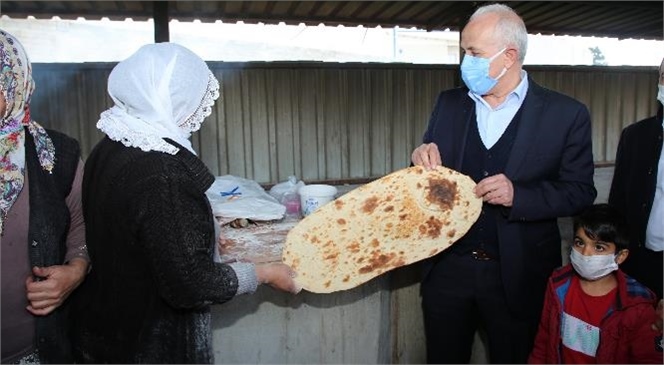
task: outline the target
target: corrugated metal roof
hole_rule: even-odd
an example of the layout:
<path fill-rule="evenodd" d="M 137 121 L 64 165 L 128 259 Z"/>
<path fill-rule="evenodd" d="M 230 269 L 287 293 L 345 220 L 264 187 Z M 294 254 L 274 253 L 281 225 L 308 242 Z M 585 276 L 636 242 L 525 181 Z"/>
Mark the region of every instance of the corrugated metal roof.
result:
<path fill-rule="evenodd" d="M 450 29 L 459 31 L 475 8 L 491 2 L 479 1 L 168 1 L 169 18 L 183 21 L 200 20 L 204 22 L 222 21 L 227 22 L 243 21 L 247 23 L 276 23 L 317 25 L 322 23 L 331 26 L 342 25 L 351 26 L 414 27 L 430 30 Z M 523 18 L 530 33 L 574 35 L 663 40 L 663 24 L 664 2 L 660 1 L 508 1 L 503 2 L 517 11 Z M 16 18 L 31 16 L 38 18 L 47 18 L 58 16 L 63 19 L 74 19 L 78 17 L 95 20 L 107 17 L 113 20 L 122 20 L 126 18 L 141 20 L 152 18 L 156 1 L 13 1 L 1 0 L 0 13 Z"/>

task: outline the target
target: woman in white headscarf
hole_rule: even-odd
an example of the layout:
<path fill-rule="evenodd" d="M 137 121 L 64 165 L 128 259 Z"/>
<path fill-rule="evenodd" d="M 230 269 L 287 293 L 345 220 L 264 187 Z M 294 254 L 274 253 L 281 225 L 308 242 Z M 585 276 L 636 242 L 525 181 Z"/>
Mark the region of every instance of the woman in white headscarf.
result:
<path fill-rule="evenodd" d="M 67 297 L 83 280 L 87 271 L 88 259 L 85 243 L 85 231 L 81 203 L 81 186 L 83 166 L 77 141 L 53 130 L 46 130 L 30 117 L 30 100 L 34 87 L 31 65 L 25 50 L 16 38 L 0 29 L 0 185 L 3 189 L 0 199 L 0 226 L 2 293 L 1 297 L 2 319 L 2 363 L 65 363 L 71 361 L 70 345 L 68 340 Z"/>
<path fill-rule="evenodd" d="M 199 129 L 219 95 L 219 84 L 203 60 L 186 48 L 172 43 L 147 44 L 114 68 L 108 79 L 108 91 L 116 105 L 101 114 L 97 127 L 107 135 L 94 149 L 86 162 L 83 189 L 83 205 L 87 224 L 88 246 L 94 268 L 76 296 L 75 341 L 74 350 L 77 361 L 95 363 L 213 363 L 209 304 L 225 302 L 240 294 L 254 292 L 260 283 L 267 283 L 278 289 L 295 293 L 299 291 L 292 279 L 293 271 L 285 264 L 257 265 L 246 263 L 220 264 L 213 261 L 215 241 L 214 217 L 205 193 L 215 178 L 196 155 L 189 140 L 190 134 Z"/>

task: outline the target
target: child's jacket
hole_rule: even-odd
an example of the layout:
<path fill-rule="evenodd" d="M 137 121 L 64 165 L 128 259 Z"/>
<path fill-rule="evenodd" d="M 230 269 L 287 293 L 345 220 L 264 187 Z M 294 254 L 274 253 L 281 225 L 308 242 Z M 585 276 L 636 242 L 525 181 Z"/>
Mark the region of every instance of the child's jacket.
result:
<path fill-rule="evenodd" d="M 631 277 L 619 270 L 615 272 L 618 283 L 616 301 L 609 310 L 602 321 L 600 328 L 600 341 L 596 354 L 596 359 L 598 364 L 619 363 L 625 364 L 648 363 L 663 364 L 662 341 L 662 332 L 651 328 L 656 318 L 655 308 L 656 302 L 656 297 L 651 291 Z M 561 350 L 560 327 L 561 317 L 563 313 L 564 303 L 573 275 L 577 275 L 570 264 L 555 270 L 549 279 L 541 318 L 533 349 L 528 360 L 529 363 L 546 363 L 550 364 L 562 362 Z"/>

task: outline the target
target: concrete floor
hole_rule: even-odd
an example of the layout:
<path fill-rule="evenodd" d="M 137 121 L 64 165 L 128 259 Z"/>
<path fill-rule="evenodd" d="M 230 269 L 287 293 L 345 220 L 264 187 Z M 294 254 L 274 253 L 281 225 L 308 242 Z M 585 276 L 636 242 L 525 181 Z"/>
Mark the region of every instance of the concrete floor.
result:
<path fill-rule="evenodd" d="M 597 197 L 594 203 L 607 203 L 614 167 L 603 167 L 595 169 L 594 181 L 597 192 Z M 563 260 L 563 264 L 567 264 L 569 261 L 568 255 L 573 236 L 572 229 L 572 217 L 564 217 L 559 219 L 559 227 L 562 239 L 561 246 L 561 253 Z M 486 351 L 485 343 L 478 332 L 476 334 L 470 363 L 475 364 L 488 364 L 489 362 Z"/>

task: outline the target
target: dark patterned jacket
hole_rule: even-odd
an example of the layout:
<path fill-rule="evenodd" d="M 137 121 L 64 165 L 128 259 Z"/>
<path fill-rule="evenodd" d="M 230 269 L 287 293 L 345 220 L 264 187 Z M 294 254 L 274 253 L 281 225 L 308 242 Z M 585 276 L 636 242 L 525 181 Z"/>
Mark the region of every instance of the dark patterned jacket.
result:
<path fill-rule="evenodd" d="M 27 247 L 29 251 L 30 265 L 42 267 L 63 264 L 67 248 L 66 241 L 70 223 L 70 213 L 66 203 L 66 198 L 70 192 L 80 158 L 80 149 L 77 141 L 61 133 L 51 130 L 46 131 L 53 142 L 56 153 L 56 160 L 52 174 L 46 171 L 40 166 L 32 136 L 26 131 L 26 143 L 25 147 L 29 186 L 29 226 Z M 69 301 L 66 301 L 49 315 L 35 317 L 36 325 L 36 343 L 42 363 L 71 363 L 71 351 L 69 339 L 67 335 L 69 323 L 68 314 Z"/>
<path fill-rule="evenodd" d="M 189 151 L 173 142 L 181 150 L 175 155 L 157 152 L 145 152 L 105 138 L 94 148 L 86 163 L 83 185 L 83 205 L 92 270 L 75 297 L 74 336 L 75 361 L 93 363 L 213 363 L 211 343 L 210 304 L 226 302 L 237 293 L 238 283 L 235 273 L 229 266 L 213 263 L 214 231 L 213 215 L 205 193 L 215 179 L 201 161 Z"/>

